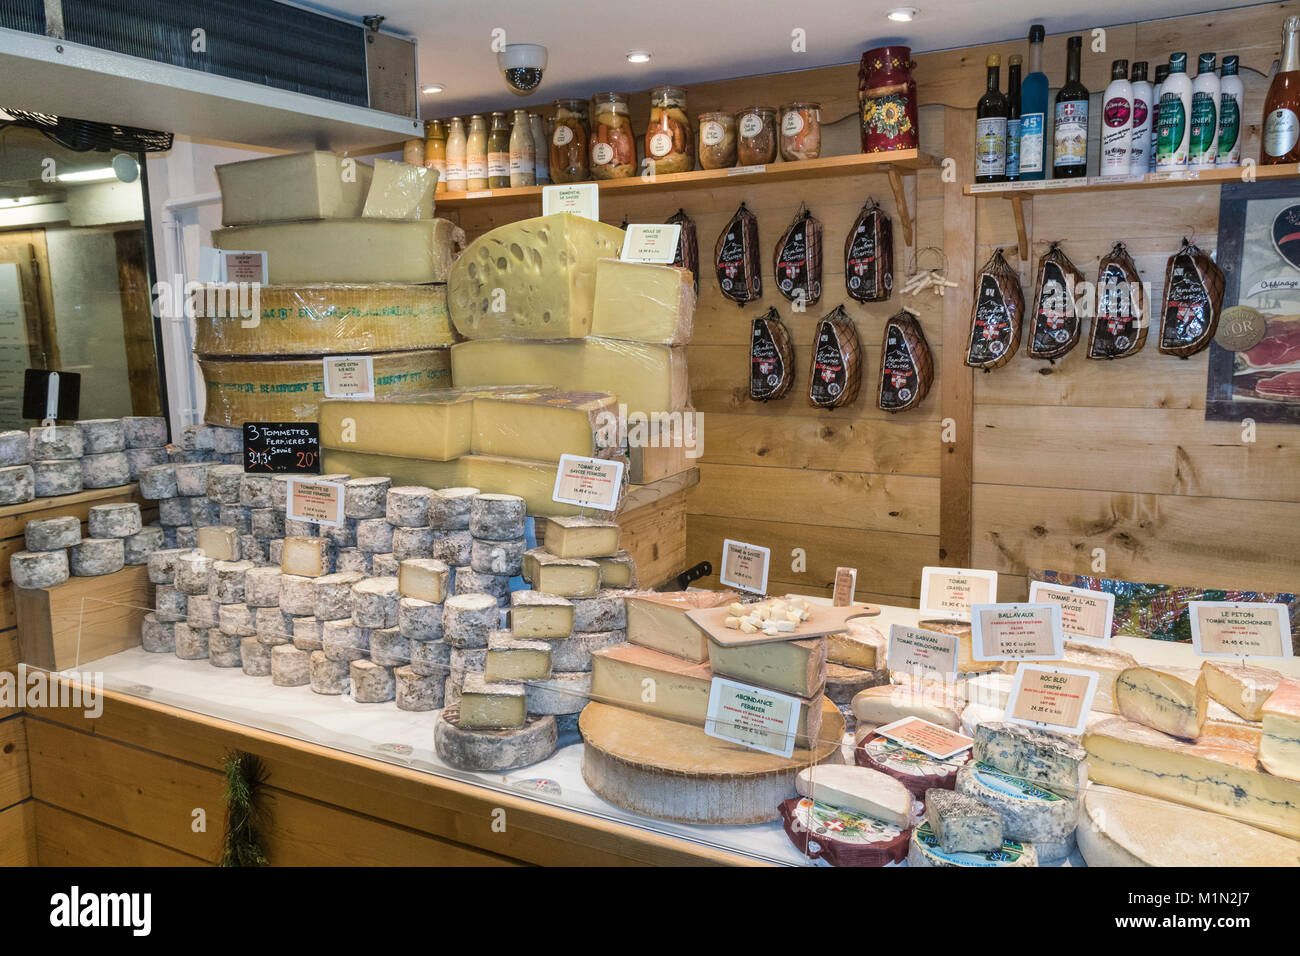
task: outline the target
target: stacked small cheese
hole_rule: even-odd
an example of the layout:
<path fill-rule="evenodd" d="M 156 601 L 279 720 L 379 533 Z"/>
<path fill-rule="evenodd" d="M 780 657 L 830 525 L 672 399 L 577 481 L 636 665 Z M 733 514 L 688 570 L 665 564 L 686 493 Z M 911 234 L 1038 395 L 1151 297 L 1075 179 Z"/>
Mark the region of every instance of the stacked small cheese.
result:
<path fill-rule="evenodd" d="M 31 520 L 25 527 L 26 550 L 15 553 L 10 559 L 11 576 L 16 586 L 22 588 L 51 587 L 66 582 L 69 576 L 96 576 L 114 573 L 127 565 L 144 565 L 151 553 L 162 545 L 163 535 L 161 527 L 155 525 L 143 526 L 139 505 L 134 503 L 115 503 L 91 506 L 88 516 L 88 537 L 82 538 L 80 521 L 73 516 Z"/>
<path fill-rule="evenodd" d="M 22 504 L 35 499 L 73 494 L 83 490 L 118 487 L 137 479 L 142 469 L 148 465 L 166 461 L 166 424 L 161 418 L 130 417 L 123 419 L 98 419 L 78 421 L 73 425 L 44 425 L 31 428 L 28 432 L 14 431 L 0 432 L 0 505 Z"/>

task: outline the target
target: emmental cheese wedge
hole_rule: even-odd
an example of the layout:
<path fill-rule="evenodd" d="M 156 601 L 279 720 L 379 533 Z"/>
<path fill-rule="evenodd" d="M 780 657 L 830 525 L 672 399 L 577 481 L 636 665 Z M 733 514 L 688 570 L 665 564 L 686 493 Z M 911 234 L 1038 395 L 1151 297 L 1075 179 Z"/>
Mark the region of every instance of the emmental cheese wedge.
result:
<path fill-rule="evenodd" d="M 703 630 L 686 617 L 687 611 L 729 605 L 741 596 L 733 591 L 707 591 L 655 592 L 647 591 L 630 595 L 626 597 L 628 642 L 698 663 L 709 660 L 709 641 Z"/>
<path fill-rule="evenodd" d="M 1259 771 L 1254 754 L 1247 747 L 1218 740 L 1192 744 L 1118 717 L 1091 728 L 1082 739 L 1088 754 L 1088 776 L 1096 783 L 1141 793 L 1208 810 L 1292 838 L 1300 838 L 1300 782 Z"/>
<path fill-rule="evenodd" d="M 1201 672 L 1191 668 L 1138 666 L 1124 669 L 1118 676 L 1114 685 L 1116 709 L 1121 716 L 1165 733 L 1191 740 L 1201 736 L 1206 720 L 1209 698 L 1204 677 Z"/>
<path fill-rule="evenodd" d="M 1244 719 L 1252 721 L 1261 720 L 1262 707 L 1284 678 L 1279 672 L 1271 669 L 1223 660 L 1206 659 L 1202 663 L 1201 668 L 1210 697 Z"/>
<path fill-rule="evenodd" d="M 826 641 L 823 637 L 797 641 L 780 641 L 761 644 L 726 646 L 710 640 L 708 648 L 710 668 L 714 674 L 804 698 L 812 698 L 822 693 L 827 677 Z"/>
<path fill-rule="evenodd" d="M 796 776 L 796 789 L 799 794 L 823 804 L 853 811 L 901 827 L 908 827 L 912 805 L 912 795 L 900 782 L 881 772 L 857 766 L 827 764 L 802 769 Z"/>
<path fill-rule="evenodd" d="M 1289 679 L 1282 681 L 1261 709 L 1263 730 L 1259 746 L 1260 763 L 1271 773 L 1278 776 L 1300 781 L 1300 681 Z"/>
<path fill-rule="evenodd" d="M 623 230 L 568 212 L 514 222 L 489 231 L 469 244 L 452 269 L 449 284 L 449 303 L 456 330 L 470 339 L 580 339 L 591 333 L 597 259 L 618 256 L 623 242 Z"/>
<path fill-rule="evenodd" d="M 691 336 L 696 299 L 693 276 L 690 269 L 610 258 L 598 260 L 595 271 L 595 295 L 591 334 L 605 337 L 674 345 L 685 345 Z"/>

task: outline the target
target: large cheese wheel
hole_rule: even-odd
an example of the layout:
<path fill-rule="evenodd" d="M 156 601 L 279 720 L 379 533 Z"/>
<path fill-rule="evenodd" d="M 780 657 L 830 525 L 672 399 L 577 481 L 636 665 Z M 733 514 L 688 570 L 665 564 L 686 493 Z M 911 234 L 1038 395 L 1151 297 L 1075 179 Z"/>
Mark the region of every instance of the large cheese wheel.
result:
<path fill-rule="evenodd" d="M 498 773 L 523 767 L 548 758 L 555 750 L 557 743 L 557 730 L 554 716 L 531 716 L 523 727 L 501 730 L 472 730 L 459 728 L 455 722 L 458 716 L 455 707 L 448 707 L 439 716 L 434 726 L 435 749 L 441 760 L 458 769 Z"/>

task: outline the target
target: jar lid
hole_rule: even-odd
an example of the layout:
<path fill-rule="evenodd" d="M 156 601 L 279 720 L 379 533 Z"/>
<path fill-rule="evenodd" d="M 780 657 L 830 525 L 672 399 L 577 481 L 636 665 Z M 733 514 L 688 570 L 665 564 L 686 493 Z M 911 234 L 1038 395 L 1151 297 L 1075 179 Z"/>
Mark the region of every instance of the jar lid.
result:
<path fill-rule="evenodd" d="M 807 101 L 801 101 L 787 104 L 781 108 L 784 110 L 794 110 L 798 109 L 815 110 L 820 110 L 820 104 L 815 102 Z"/>
<path fill-rule="evenodd" d="M 735 114 L 725 111 L 712 111 L 699 114 L 698 118 L 701 122 L 709 120 L 734 120 Z"/>
<path fill-rule="evenodd" d="M 740 111 L 741 114 L 752 113 L 774 113 L 776 112 L 775 108 L 767 106 L 749 106 Z"/>
<path fill-rule="evenodd" d="M 627 102 L 627 94 L 615 92 L 596 93 L 592 99 L 599 102 Z"/>
<path fill-rule="evenodd" d="M 558 99 L 554 101 L 555 108 L 563 108 L 571 110 L 580 110 L 586 112 L 588 101 L 584 99 L 572 98 L 567 99 Z"/>

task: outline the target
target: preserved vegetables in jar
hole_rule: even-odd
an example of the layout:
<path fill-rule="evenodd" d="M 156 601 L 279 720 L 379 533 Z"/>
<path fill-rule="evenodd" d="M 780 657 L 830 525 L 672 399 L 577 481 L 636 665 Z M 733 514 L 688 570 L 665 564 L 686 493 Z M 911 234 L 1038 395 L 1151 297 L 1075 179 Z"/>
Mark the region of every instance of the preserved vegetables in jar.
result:
<path fill-rule="evenodd" d="M 738 157 L 740 165 L 764 165 L 775 161 L 778 149 L 775 108 L 754 106 L 742 110 L 739 116 Z"/>
<path fill-rule="evenodd" d="M 550 172 L 553 183 L 571 183 L 588 179 L 588 156 L 589 142 L 587 101 L 578 99 L 563 99 L 555 101 L 554 129 L 551 135 L 550 156 Z"/>
<path fill-rule="evenodd" d="M 709 112 L 699 115 L 699 126 L 698 149 L 700 165 L 704 169 L 727 168 L 736 165 L 737 155 L 737 145 L 736 122 L 734 114 L 723 112 Z"/>
<path fill-rule="evenodd" d="M 695 164 L 694 138 L 687 113 L 686 91 L 676 87 L 659 87 L 650 92 L 650 117 L 645 139 L 645 156 L 653 172 L 668 173 L 692 171 Z"/>
<path fill-rule="evenodd" d="M 819 158 L 821 149 L 820 130 L 820 104 L 809 102 L 797 102 L 783 106 L 780 130 L 780 152 L 783 159 L 790 161 Z"/>
<path fill-rule="evenodd" d="M 626 95 L 615 93 L 605 93 L 596 95 L 592 127 L 590 154 L 590 174 L 593 179 L 602 180 L 632 177 L 636 172 L 636 147 Z"/>

